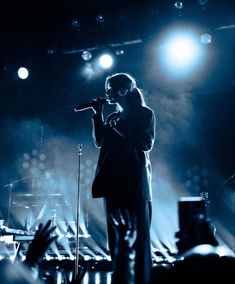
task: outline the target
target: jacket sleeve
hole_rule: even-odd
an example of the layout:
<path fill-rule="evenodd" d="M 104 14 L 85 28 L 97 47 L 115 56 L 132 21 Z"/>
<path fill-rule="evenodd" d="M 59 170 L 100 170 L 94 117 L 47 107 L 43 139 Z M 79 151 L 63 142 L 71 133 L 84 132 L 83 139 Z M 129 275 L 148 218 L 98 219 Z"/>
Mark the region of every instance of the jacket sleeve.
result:
<path fill-rule="evenodd" d="M 126 129 L 118 129 L 118 127 L 113 127 L 113 130 L 125 139 L 126 145 L 127 145 L 132 148 L 136 148 L 141 151 L 150 151 L 152 148 L 154 143 L 155 137 L 155 117 L 154 112 L 150 109 L 146 107 L 145 108 L 133 115 Z"/>
<path fill-rule="evenodd" d="M 150 151 L 152 148 L 154 144 L 155 136 L 155 117 L 154 113 L 151 109 L 145 108 L 145 111 L 139 115 L 138 116 L 134 121 L 131 127 L 130 134 L 130 140 L 132 145 L 136 148 L 143 151 Z"/>
<path fill-rule="evenodd" d="M 103 140 L 104 134 L 104 125 L 103 118 L 102 114 L 94 114 L 92 117 L 92 121 L 93 127 L 92 132 L 93 140 L 95 144 L 97 147 L 101 147 L 101 145 Z"/>

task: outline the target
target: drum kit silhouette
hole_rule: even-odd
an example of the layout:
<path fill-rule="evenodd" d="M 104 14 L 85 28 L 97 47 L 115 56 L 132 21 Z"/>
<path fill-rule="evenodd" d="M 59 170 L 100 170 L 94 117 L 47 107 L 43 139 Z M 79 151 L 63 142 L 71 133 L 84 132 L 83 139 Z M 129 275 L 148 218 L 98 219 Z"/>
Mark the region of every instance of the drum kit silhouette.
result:
<path fill-rule="evenodd" d="M 46 193 L 41 190 L 36 186 L 38 177 L 32 176 L 28 176 L 12 181 L 9 183 L 4 185 L 3 188 L 8 189 L 8 198 L 7 215 L 5 224 L 0 224 L 0 236 L 8 235 L 19 236 L 22 241 L 25 234 L 26 240 L 30 240 L 30 236 L 32 236 L 37 226 L 41 221 L 45 212 L 49 210 L 54 225 L 56 225 L 56 208 L 63 206 L 68 206 L 68 201 L 61 195 L 63 194 L 57 192 L 53 193 Z M 20 229 L 15 228 L 19 226 L 11 219 L 14 219 L 14 215 L 17 215 L 21 211 L 23 217 L 24 215 L 24 227 Z M 25 190 L 25 182 L 30 185 L 29 190 Z M 31 218 L 33 214 L 34 218 Z"/>

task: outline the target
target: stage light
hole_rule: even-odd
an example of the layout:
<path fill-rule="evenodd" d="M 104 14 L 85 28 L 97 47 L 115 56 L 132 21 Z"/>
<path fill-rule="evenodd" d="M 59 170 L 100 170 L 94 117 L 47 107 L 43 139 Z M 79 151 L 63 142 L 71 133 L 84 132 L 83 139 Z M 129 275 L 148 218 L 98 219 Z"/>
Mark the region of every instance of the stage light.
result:
<path fill-rule="evenodd" d="M 201 58 L 203 53 L 202 54 L 203 49 L 200 45 L 198 34 L 192 30 L 193 31 L 189 31 L 184 29 L 177 30 L 179 29 L 174 29 L 164 35 L 164 39 L 162 40 L 162 44 L 160 44 L 160 57 L 159 57 L 164 69 L 166 69 L 168 73 L 176 77 L 180 77 L 183 75 L 188 75 L 194 70 L 196 66 L 200 65 Z"/>
<path fill-rule="evenodd" d="M 183 7 L 183 3 L 180 1 L 176 1 L 174 5 L 177 10 L 178 8 L 180 11 Z"/>
<path fill-rule="evenodd" d="M 100 67 L 104 68 L 102 69 L 107 69 L 111 67 L 113 64 L 113 59 L 111 55 L 107 54 L 104 54 L 100 56 L 99 61 Z"/>
<path fill-rule="evenodd" d="M 39 152 L 37 149 L 33 149 L 32 151 L 32 155 L 35 156 L 37 156 Z"/>
<path fill-rule="evenodd" d="M 93 79 L 99 76 L 103 73 L 105 69 L 108 69 L 112 67 L 114 60 L 111 54 L 105 53 L 103 52 L 102 54 L 97 56 L 94 60 L 87 62 L 86 63 L 82 70 L 82 74 L 89 80 Z"/>
<path fill-rule="evenodd" d="M 23 156 L 24 160 L 30 160 L 30 154 L 28 153 L 24 153 Z"/>
<path fill-rule="evenodd" d="M 172 65 L 183 66 L 190 64 L 193 59 L 196 52 L 196 47 L 193 41 L 189 38 L 182 36 L 176 36 L 176 37 L 171 40 L 170 40 L 169 44 L 167 48 L 168 57 Z"/>
<path fill-rule="evenodd" d="M 96 255 L 95 258 L 96 261 L 99 261 L 103 259 L 104 258 L 100 255 Z"/>
<path fill-rule="evenodd" d="M 24 162 L 23 161 L 22 166 L 24 169 L 28 169 L 30 167 L 30 163 L 26 162 Z"/>
<path fill-rule="evenodd" d="M 83 257 L 85 261 L 91 260 L 93 258 L 89 255 L 84 255 L 84 257 Z"/>
<path fill-rule="evenodd" d="M 63 259 L 63 255 L 59 255 L 58 258 L 59 261 L 62 261 Z"/>
<path fill-rule="evenodd" d="M 18 70 L 18 75 L 20 79 L 24 79 L 23 80 L 28 78 L 29 74 L 28 69 L 24 67 L 20 67 Z"/>
<path fill-rule="evenodd" d="M 90 51 L 84 50 L 81 55 L 82 59 L 85 61 L 89 61 L 92 57 L 92 55 Z"/>
<path fill-rule="evenodd" d="M 96 22 L 103 23 L 104 23 L 105 19 L 103 15 L 97 15 L 96 20 L 98 21 Z"/>
<path fill-rule="evenodd" d="M 43 172 L 46 168 L 45 162 L 46 162 L 47 157 L 44 153 L 40 153 L 38 149 L 33 149 L 31 152 L 31 154 L 27 153 L 24 153 L 23 155 L 22 168 L 25 170 L 29 170 L 32 174 L 36 174 L 43 173 Z"/>
<path fill-rule="evenodd" d="M 72 27 L 78 29 L 80 26 L 80 21 L 77 19 L 73 19 L 71 23 Z"/>
<path fill-rule="evenodd" d="M 117 49 L 116 51 L 116 55 L 119 55 L 117 56 L 122 55 L 124 54 L 124 50 L 122 49 Z"/>
<path fill-rule="evenodd" d="M 207 33 L 205 33 L 200 36 L 200 40 L 202 44 L 207 44 L 211 43 L 212 39 L 211 35 Z"/>

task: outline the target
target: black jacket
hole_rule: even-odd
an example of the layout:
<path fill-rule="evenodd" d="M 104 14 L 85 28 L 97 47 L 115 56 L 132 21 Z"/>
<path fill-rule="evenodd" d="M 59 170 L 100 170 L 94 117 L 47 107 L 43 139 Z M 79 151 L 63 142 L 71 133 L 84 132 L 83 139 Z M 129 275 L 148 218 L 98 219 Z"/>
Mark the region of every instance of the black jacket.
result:
<path fill-rule="evenodd" d="M 155 137 L 155 116 L 152 110 L 145 106 L 140 106 L 135 112 L 130 114 L 125 120 L 120 119 L 120 112 L 114 112 L 107 117 L 106 123 L 104 123 L 102 115 L 93 115 L 93 135 L 94 141 L 97 147 L 101 148 L 98 160 L 95 177 L 92 186 L 92 197 L 108 197 L 120 202 L 124 201 L 133 202 L 151 200 L 151 166 L 148 152 L 152 149 Z M 116 125 L 112 127 L 109 123 L 116 120 Z"/>

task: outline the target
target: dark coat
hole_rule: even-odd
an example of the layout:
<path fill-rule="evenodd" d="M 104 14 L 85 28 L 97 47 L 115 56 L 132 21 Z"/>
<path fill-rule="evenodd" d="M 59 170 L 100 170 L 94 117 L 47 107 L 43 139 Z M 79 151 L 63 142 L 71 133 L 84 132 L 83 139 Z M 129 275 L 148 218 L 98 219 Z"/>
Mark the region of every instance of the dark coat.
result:
<path fill-rule="evenodd" d="M 120 119 L 120 112 L 114 112 L 107 117 L 105 124 L 101 115 L 95 115 L 92 117 L 93 123 L 93 133 L 94 141 L 97 147 L 101 148 L 98 160 L 95 177 L 92 186 L 92 197 L 105 197 L 110 198 L 118 202 L 142 202 L 147 200 L 151 200 L 151 166 L 149 156 L 149 152 L 153 146 L 155 135 L 155 116 L 152 110 L 145 106 L 140 106 L 135 112 L 130 114 L 125 120 Z M 113 121 L 117 122 L 114 127 L 109 124 Z"/>

